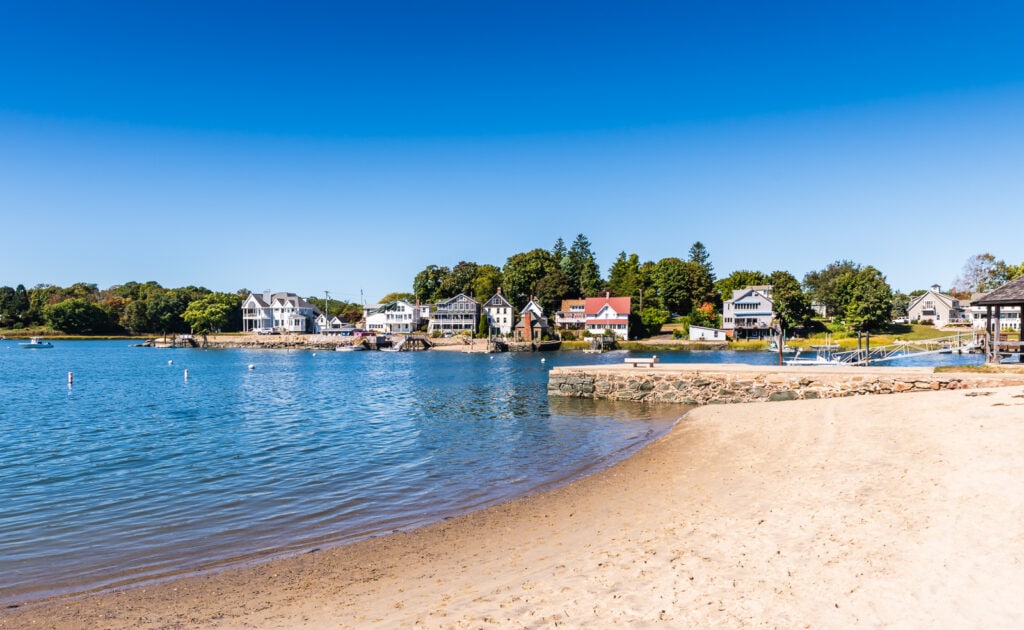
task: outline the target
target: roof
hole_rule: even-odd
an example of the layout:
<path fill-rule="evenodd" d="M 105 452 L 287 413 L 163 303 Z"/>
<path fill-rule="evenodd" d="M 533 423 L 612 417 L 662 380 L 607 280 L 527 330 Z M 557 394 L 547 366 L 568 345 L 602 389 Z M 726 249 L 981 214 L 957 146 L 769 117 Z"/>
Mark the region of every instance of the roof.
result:
<path fill-rule="evenodd" d="M 503 297 L 503 295 L 499 292 L 494 295 L 485 303 L 484 307 L 509 307 L 513 306 Z"/>
<path fill-rule="evenodd" d="M 585 303 L 585 313 L 589 316 L 598 314 L 605 305 L 609 305 L 617 314 L 626 315 L 630 314 L 631 298 L 627 297 L 602 297 L 586 298 Z"/>
<path fill-rule="evenodd" d="M 772 285 L 758 285 L 756 286 L 748 286 L 742 289 L 733 290 L 731 299 L 724 301 L 731 303 L 738 303 L 745 298 L 749 296 L 755 297 L 759 300 L 765 300 L 774 305 L 774 302 L 771 296 L 772 290 Z"/>
<path fill-rule="evenodd" d="M 533 312 L 537 316 L 543 316 L 543 308 L 535 301 L 531 299 L 520 311 L 520 315 L 522 315 L 529 311 Z"/>
<path fill-rule="evenodd" d="M 972 306 L 992 306 L 1015 305 L 1024 305 L 1024 275 L 1003 285 L 977 300 L 972 301 Z"/>
<path fill-rule="evenodd" d="M 908 310 L 912 309 L 926 297 L 929 296 L 934 296 L 948 308 L 953 308 L 955 300 L 957 299 L 952 296 L 931 290 L 929 290 L 910 301 L 908 305 Z"/>
<path fill-rule="evenodd" d="M 451 304 L 462 301 L 463 302 L 468 302 L 479 305 L 479 302 L 463 293 L 459 293 L 459 294 L 455 296 L 441 301 L 437 303 L 438 308 L 439 306 Z"/>
<path fill-rule="evenodd" d="M 265 308 L 269 307 L 275 302 L 280 301 L 283 303 L 292 305 L 297 308 L 311 309 L 315 313 L 319 314 L 320 310 L 314 305 L 296 294 L 288 292 L 280 292 L 272 294 L 260 293 L 250 294 L 249 298 L 254 299 L 260 306 Z M 269 303 L 263 296 L 268 296 L 270 299 Z"/>

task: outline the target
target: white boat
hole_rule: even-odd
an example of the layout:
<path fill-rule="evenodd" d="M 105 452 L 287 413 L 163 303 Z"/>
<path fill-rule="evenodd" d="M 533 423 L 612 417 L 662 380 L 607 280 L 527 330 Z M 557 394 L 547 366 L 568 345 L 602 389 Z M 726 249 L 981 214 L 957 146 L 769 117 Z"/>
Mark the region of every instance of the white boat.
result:
<path fill-rule="evenodd" d="M 366 348 L 361 344 L 356 345 L 341 345 L 336 347 L 336 351 L 341 352 L 345 352 L 364 351 Z"/>
<path fill-rule="evenodd" d="M 777 342 L 773 340 L 769 344 L 767 350 L 771 352 L 777 352 L 779 351 Z M 782 351 L 784 353 L 792 353 L 796 351 L 796 349 L 784 343 Z"/>
<path fill-rule="evenodd" d="M 20 347 L 28 349 L 36 349 L 51 348 L 53 347 L 52 343 L 46 341 L 41 337 L 33 337 L 27 342 L 20 342 Z"/>
<path fill-rule="evenodd" d="M 799 348 L 793 358 L 785 360 L 784 364 L 788 366 L 813 366 L 836 365 L 841 365 L 845 364 L 833 355 L 834 350 L 830 347 L 820 347 L 816 349 L 816 356 L 813 358 L 800 358 L 801 351 Z M 834 347 L 838 350 L 838 345 Z"/>

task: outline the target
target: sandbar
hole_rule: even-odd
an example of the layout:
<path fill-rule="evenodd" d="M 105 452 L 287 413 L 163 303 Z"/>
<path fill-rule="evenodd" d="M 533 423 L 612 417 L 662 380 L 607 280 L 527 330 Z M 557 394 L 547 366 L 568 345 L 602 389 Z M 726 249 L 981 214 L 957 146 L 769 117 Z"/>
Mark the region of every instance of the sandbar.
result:
<path fill-rule="evenodd" d="M 671 432 L 625 461 L 577 482 L 423 528 L 246 567 L 181 578 L 159 584 L 29 605 L 0 612 L 0 628 L 340 628 L 397 627 L 449 628 L 646 627 L 1022 627 L 1024 617 L 1024 386 L 992 389 L 702 407 L 689 414 Z"/>

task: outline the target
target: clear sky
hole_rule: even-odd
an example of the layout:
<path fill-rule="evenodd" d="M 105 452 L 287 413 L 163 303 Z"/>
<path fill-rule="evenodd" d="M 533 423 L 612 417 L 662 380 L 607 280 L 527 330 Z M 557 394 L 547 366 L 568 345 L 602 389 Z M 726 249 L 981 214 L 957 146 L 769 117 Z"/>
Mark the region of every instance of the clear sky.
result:
<path fill-rule="evenodd" d="M 706 244 L 720 278 L 737 269 L 788 270 L 799 278 L 840 258 L 877 266 L 900 291 L 951 283 L 971 255 L 988 252 L 1015 264 L 1024 261 L 1024 4 L 1017 2 L 824 3 L 760 2 L 219 2 L 132 2 L 1 4 L 0 14 L 0 285 L 156 282 L 168 287 L 202 285 L 214 290 L 283 290 L 372 302 L 391 291 L 410 291 L 414 275 L 430 264 L 451 266 L 463 260 L 502 266 L 509 255 L 587 234 L 605 275 L 620 250 L 650 260 L 685 255 L 696 239 Z"/>

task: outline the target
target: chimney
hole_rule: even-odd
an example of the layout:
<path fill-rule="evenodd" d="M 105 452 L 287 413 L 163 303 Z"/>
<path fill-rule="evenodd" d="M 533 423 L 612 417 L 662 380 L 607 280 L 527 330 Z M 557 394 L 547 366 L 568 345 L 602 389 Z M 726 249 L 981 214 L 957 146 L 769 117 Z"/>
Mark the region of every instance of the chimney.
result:
<path fill-rule="evenodd" d="M 523 319 L 524 327 L 524 341 L 532 341 L 532 332 L 531 311 L 527 310 L 524 315 Z"/>
<path fill-rule="evenodd" d="M 497 289 L 497 294 L 500 295 L 502 294 L 502 290 L 500 286 Z"/>

